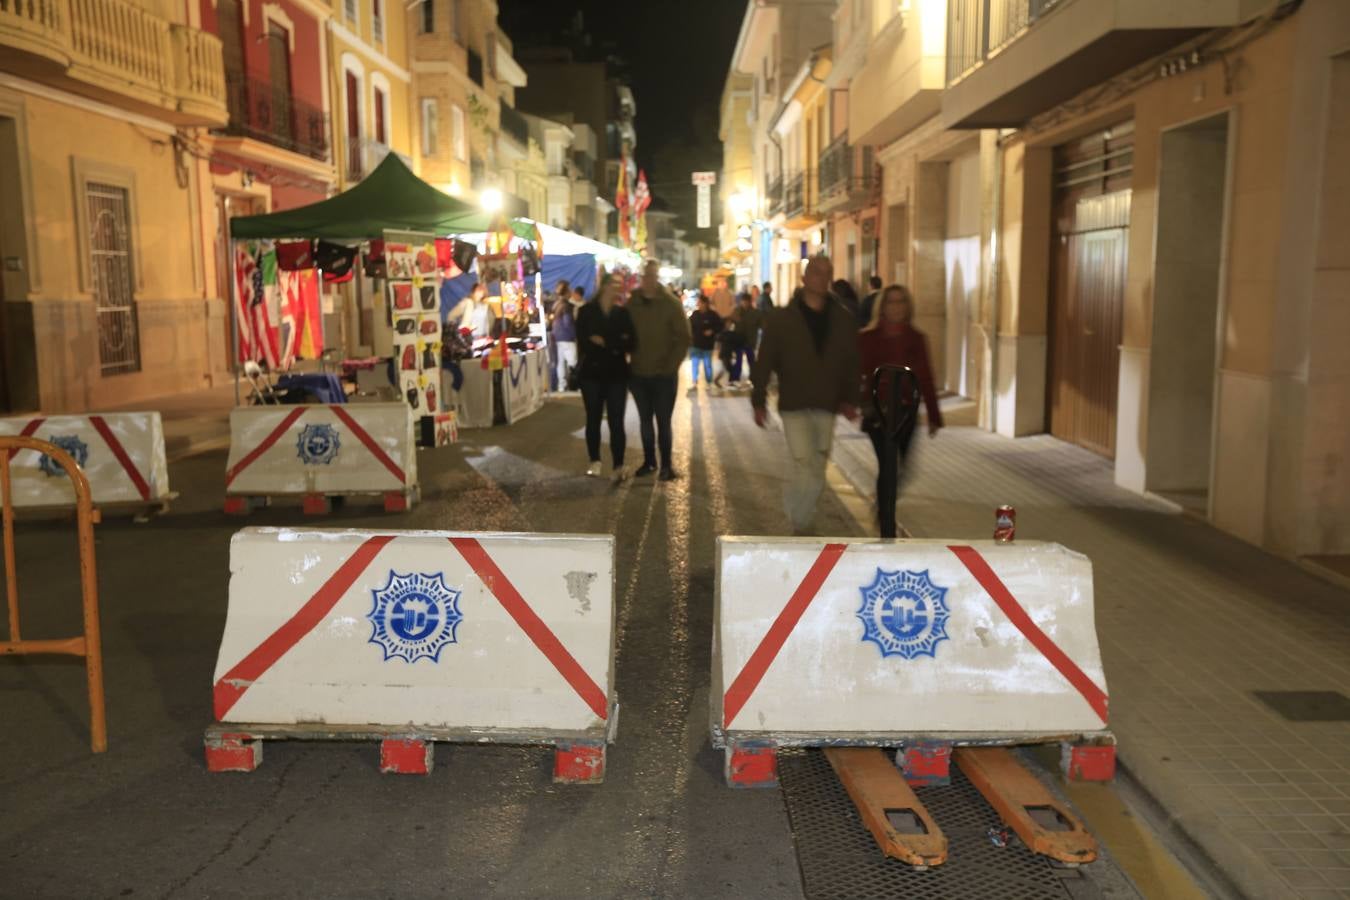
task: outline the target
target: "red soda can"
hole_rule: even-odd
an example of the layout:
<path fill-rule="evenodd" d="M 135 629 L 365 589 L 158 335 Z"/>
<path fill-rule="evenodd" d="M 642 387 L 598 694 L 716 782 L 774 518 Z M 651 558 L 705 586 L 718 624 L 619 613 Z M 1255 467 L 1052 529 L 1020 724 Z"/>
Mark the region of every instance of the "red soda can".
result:
<path fill-rule="evenodd" d="M 1009 505 L 1001 505 L 996 510 L 996 525 L 993 536 L 996 541 L 1004 543 L 1009 543 L 1013 541 L 1015 536 L 1015 526 L 1016 512 L 1015 508 Z"/>

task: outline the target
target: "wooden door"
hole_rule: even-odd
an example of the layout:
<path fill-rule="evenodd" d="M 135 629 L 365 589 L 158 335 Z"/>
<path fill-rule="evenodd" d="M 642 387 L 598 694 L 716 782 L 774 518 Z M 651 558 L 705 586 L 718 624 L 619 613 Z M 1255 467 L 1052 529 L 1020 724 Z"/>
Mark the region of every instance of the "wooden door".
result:
<path fill-rule="evenodd" d="M 1056 218 L 1049 332 L 1048 423 L 1051 434 L 1113 459 L 1115 451 L 1117 393 L 1122 314 L 1127 270 L 1131 192 L 1128 186 L 1132 170 L 1132 130 L 1127 123 L 1056 151 Z"/>

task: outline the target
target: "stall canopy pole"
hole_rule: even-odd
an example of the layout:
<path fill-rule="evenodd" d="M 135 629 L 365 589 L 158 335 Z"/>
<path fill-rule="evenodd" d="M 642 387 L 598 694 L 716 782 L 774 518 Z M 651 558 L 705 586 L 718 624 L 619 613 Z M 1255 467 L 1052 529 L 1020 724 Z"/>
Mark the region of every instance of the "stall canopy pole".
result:
<path fill-rule="evenodd" d="M 237 267 L 238 263 L 238 242 L 234 239 L 229 239 L 230 258 L 228 263 L 231 285 L 230 315 L 229 317 L 231 333 L 230 345 L 231 349 L 231 369 L 234 376 L 235 398 L 235 405 L 240 406 L 239 359 L 240 351 L 238 322 L 239 288 Z M 228 220 L 228 197 L 226 203 L 227 222 Z"/>

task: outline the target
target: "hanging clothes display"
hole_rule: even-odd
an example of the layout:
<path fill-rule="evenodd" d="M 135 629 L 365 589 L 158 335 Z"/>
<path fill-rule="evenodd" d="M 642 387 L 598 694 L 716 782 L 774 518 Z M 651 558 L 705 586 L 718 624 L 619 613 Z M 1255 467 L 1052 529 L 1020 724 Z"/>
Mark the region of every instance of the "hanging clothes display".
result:
<path fill-rule="evenodd" d="M 282 350 L 280 363 L 283 368 L 288 368 L 298 359 L 318 359 L 324 348 L 323 327 L 317 271 L 312 269 L 303 271 L 282 271 L 280 275 L 280 293 L 282 297 L 281 331 L 280 342 Z"/>

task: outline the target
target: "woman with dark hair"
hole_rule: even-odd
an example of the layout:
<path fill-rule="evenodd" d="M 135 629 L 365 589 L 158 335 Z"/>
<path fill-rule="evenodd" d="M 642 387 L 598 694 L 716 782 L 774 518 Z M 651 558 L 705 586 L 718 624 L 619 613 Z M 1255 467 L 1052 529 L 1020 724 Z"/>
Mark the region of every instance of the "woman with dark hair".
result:
<path fill-rule="evenodd" d="M 909 367 L 916 374 L 927 415 L 928 432 L 931 437 L 944 425 L 937 399 L 925 335 L 912 325 L 914 303 L 910 291 L 902 285 L 890 285 L 883 290 L 874 305 L 871 322 L 858 333 L 864 397 L 869 396 L 872 373 L 884 364 Z M 879 470 L 882 463 L 884 432 L 875 410 L 867 409 L 862 428 L 871 438 L 878 461 Z M 917 410 L 896 438 L 899 451 L 900 475 L 904 474 L 906 460 L 918 417 Z M 879 473 L 877 485 L 879 499 L 881 480 Z"/>
<path fill-rule="evenodd" d="M 627 477 L 624 461 L 626 438 L 624 422 L 629 375 L 629 356 L 636 346 L 635 329 L 628 310 L 618 304 L 619 282 L 613 275 L 606 275 L 600 284 L 595 297 L 581 308 L 576 317 L 579 382 L 586 414 L 585 434 L 589 459 L 587 475 L 593 477 L 601 476 L 600 431 L 602 417 L 607 416 L 614 478 L 616 484 Z"/>

